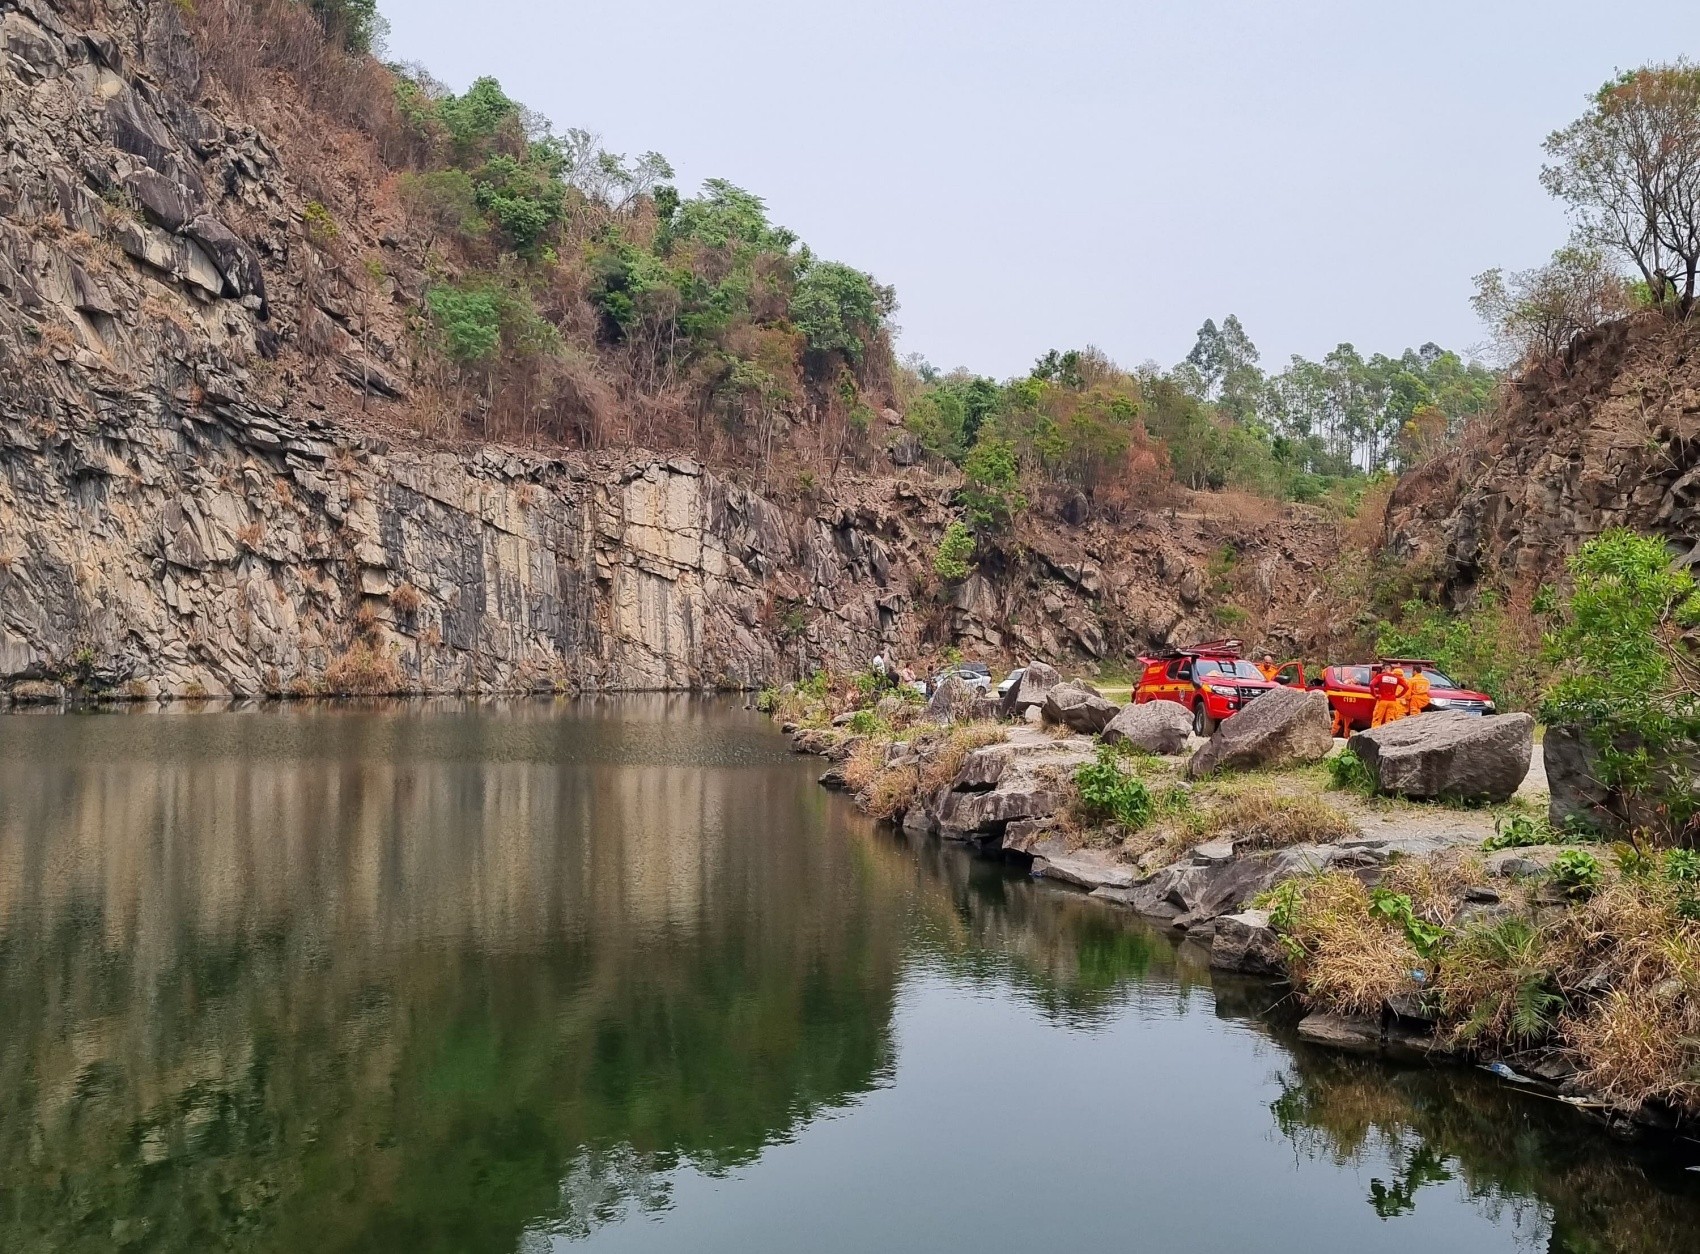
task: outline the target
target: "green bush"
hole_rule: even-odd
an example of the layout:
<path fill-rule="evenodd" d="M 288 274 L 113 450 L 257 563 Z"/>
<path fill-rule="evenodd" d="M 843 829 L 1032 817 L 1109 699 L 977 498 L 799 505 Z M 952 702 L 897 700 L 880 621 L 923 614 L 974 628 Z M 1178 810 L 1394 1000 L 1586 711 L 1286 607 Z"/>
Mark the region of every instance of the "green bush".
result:
<path fill-rule="evenodd" d="M 1555 859 L 1552 869 L 1553 880 L 1566 894 L 1575 897 L 1590 897 L 1600 886 L 1603 881 L 1603 869 L 1597 857 L 1588 851 L 1579 849 L 1567 849 Z"/>
<path fill-rule="evenodd" d="M 1156 808 L 1152 794 L 1142 780 L 1123 771 L 1113 750 L 1107 747 L 1100 747 L 1093 762 L 1081 765 L 1074 774 L 1074 781 L 1086 817 L 1093 822 L 1114 821 L 1128 831 L 1137 831 L 1149 822 Z"/>
<path fill-rule="evenodd" d="M 1618 816 L 1632 836 L 1646 835 L 1659 844 L 1683 844 L 1700 826 L 1700 803 L 1684 760 L 1700 751 L 1700 694 L 1688 677 L 1695 662 L 1681 633 L 1700 622 L 1700 593 L 1691 574 L 1673 569 L 1662 541 L 1615 529 L 1590 540 L 1569 563 L 1574 586 L 1547 647 L 1560 672 L 1541 705 L 1542 721 L 1584 729 L 1597 758 L 1595 777 L 1614 797 Z"/>
<path fill-rule="evenodd" d="M 948 582 L 959 582 L 967 578 L 973 568 L 971 560 L 975 552 L 976 542 L 972 533 L 961 521 L 952 521 L 940 540 L 933 564 L 934 571 L 940 578 Z"/>
<path fill-rule="evenodd" d="M 969 518 L 975 525 L 988 528 L 1001 528 L 1008 525 L 1016 514 L 1026 508 L 1026 499 L 1019 490 L 1019 468 L 1013 445 L 1006 440 L 983 433 L 964 461 L 963 468 L 967 482 L 960 495 Z"/>
<path fill-rule="evenodd" d="M 496 291 L 487 287 L 460 287 L 445 284 L 432 287 L 426 292 L 426 305 L 442 336 L 446 353 L 457 365 L 466 366 L 483 362 L 493 357 L 501 341 L 502 321 L 501 299 Z"/>

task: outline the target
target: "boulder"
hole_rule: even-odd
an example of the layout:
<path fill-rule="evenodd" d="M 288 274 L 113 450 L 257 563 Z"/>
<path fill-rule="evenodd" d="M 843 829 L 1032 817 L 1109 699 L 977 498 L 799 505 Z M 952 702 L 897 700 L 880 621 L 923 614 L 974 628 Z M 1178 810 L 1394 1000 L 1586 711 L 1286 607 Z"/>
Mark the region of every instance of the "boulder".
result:
<path fill-rule="evenodd" d="M 1005 717 L 1023 714 L 1030 708 L 1042 706 L 1049 690 L 1061 681 L 1058 672 L 1046 663 L 1033 661 L 1027 663 L 1021 682 L 1013 687 L 1005 698 Z"/>
<path fill-rule="evenodd" d="M 1319 761 L 1333 748 L 1331 709 L 1323 692 L 1279 687 L 1267 691 L 1224 722 L 1209 740 L 1187 763 L 1188 775 L 1197 779 L 1222 770 L 1242 770 Z"/>
<path fill-rule="evenodd" d="M 1436 712 L 1403 719 L 1352 736 L 1348 746 L 1368 767 L 1382 793 L 1418 799 L 1446 799 L 1500 803 L 1509 800 L 1527 775 L 1533 749 L 1534 720 L 1528 713 L 1478 717 L 1459 712 Z"/>
<path fill-rule="evenodd" d="M 1126 744 L 1149 753 L 1175 755 L 1184 752 L 1192 727 L 1192 719 L 1185 707 L 1176 702 L 1159 700 L 1141 704 L 1130 704 L 1122 708 L 1104 728 L 1101 735 L 1104 742 L 1111 745 Z"/>
<path fill-rule="evenodd" d="M 1064 725 L 1075 731 L 1094 735 L 1103 731 L 1119 712 L 1120 707 L 1080 685 L 1066 683 L 1053 686 L 1046 695 L 1042 708 L 1045 720 L 1050 723 Z"/>
<path fill-rule="evenodd" d="M 1269 911 L 1252 910 L 1217 918 L 1210 946 L 1210 964 L 1213 969 L 1267 976 L 1285 975 L 1284 955 L 1279 936 L 1270 925 Z"/>
<path fill-rule="evenodd" d="M 938 685 L 929 701 L 923 716 L 926 721 L 942 724 L 967 721 L 973 718 L 976 694 L 958 675 L 950 674 Z"/>

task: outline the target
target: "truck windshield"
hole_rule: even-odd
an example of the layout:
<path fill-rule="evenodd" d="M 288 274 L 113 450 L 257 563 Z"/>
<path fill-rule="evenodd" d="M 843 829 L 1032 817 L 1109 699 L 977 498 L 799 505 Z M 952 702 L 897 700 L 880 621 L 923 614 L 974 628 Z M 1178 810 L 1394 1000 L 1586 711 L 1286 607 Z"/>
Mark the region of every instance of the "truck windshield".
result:
<path fill-rule="evenodd" d="M 1452 679 L 1443 673 L 1431 668 L 1423 668 L 1421 672 L 1423 676 L 1427 678 L 1433 688 L 1457 689 L 1461 686 Z"/>
<path fill-rule="evenodd" d="M 1260 680 L 1264 678 L 1254 663 L 1246 660 L 1227 660 L 1201 659 L 1196 662 L 1195 673 L 1196 678 L 1201 680 L 1211 675 L 1252 680 Z"/>

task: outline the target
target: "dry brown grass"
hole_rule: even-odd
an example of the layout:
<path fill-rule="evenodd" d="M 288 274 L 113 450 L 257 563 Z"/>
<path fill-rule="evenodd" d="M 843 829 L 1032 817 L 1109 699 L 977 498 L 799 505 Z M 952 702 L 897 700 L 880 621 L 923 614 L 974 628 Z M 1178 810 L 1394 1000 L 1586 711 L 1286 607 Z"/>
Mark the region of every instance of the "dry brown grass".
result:
<path fill-rule="evenodd" d="M 1370 892 L 1352 873 L 1331 871 L 1291 885 L 1298 902 L 1286 934 L 1305 955 L 1297 960 L 1295 974 L 1308 1002 L 1333 1011 L 1350 1014 L 1378 1014 L 1386 998 L 1412 990 L 1411 970 L 1425 965 L 1403 932 L 1370 913 Z"/>
<path fill-rule="evenodd" d="M 1208 810 L 1194 829 L 1199 838 L 1230 836 L 1247 849 L 1275 849 L 1303 843 L 1331 844 L 1358 836 L 1358 827 L 1347 815 L 1319 797 L 1279 793 L 1266 787 L 1235 794 Z"/>
<path fill-rule="evenodd" d="M 326 667 L 324 682 L 326 691 L 335 695 L 386 695 L 402 693 L 407 689 L 407 679 L 393 656 L 373 645 L 363 641 L 355 644 Z"/>
<path fill-rule="evenodd" d="M 264 541 L 266 534 L 266 527 L 263 520 L 255 520 L 241 526 L 238 530 L 236 537 L 238 542 L 242 547 L 250 552 L 257 552 Z"/>
<path fill-rule="evenodd" d="M 975 750 L 1005 740 L 1008 729 L 997 723 L 968 723 L 951 728 L 931 752 L 924 752 L 919 782 L 921 792 L 930 794 L 949 786 L 960 772 L 968 755 Z"/>
<path fill-rule="evenodd" d="M 390 605 L 397 613 L 410 616 L 416 613 L 422 608 L 424 600 L 422 593 L 410 583 L 404 582 L 395 587 L 390 594 Z"/>
<path fill-rule="evenodd" d="M 1689 1109 L 1700 1107 L 1700 923 L 1680 917 L 1676 891 L 1664 882 L 1645 879 L 1618 881 L 1565 915 L 1544 950 L 1561 988 L 1607 981 L 1610 991 L 1595 1002 L 1582 1004 L 1564 1017 L 1559 1029 L 1576 1054 L 1587 1086 L 1614 1102 L 1632 1107 L 1655 1097 Z"/>

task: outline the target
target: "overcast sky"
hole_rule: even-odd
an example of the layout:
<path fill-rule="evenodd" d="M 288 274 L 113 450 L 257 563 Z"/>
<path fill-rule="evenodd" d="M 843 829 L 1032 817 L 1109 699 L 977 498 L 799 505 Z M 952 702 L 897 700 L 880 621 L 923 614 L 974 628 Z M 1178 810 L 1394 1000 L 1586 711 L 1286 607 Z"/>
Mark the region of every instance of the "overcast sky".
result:
<path fill-rule="evenodd" d="M 826 257 L 850 263 L 897 287 L 902 351 L 1000 377 L 1024 372 L 1045 349 L 1097 344 L 1126 365 L 1180 360 L 1203 319 L 1238 313 L 1270 367 L 1350 341 L 1363 351 L 1397 352 L 1431 339 L 1464 350 L 1484 337 L 1468 306 L 1472 276 L 1491 266 L 1523 267 L 1542 261 L 1567 233 L 1564 216 L 1538 185 L 1542 138 L 1580 113 L 1585 95 L 1618 68 L 1700 54 L 1700 4 L 1693 0 L 1167 0 L 873 0 L 828 4 L 773 0 L 605 0 L 596 4 L 504 0 L 381 0 L 392 58 L 417 61 L 458 91 L 484 73 L 557 124 L 597 131 L 614 152 L 661 151 L 687 190 L 721 176 L 764 197 L 774 217 Z"/>

